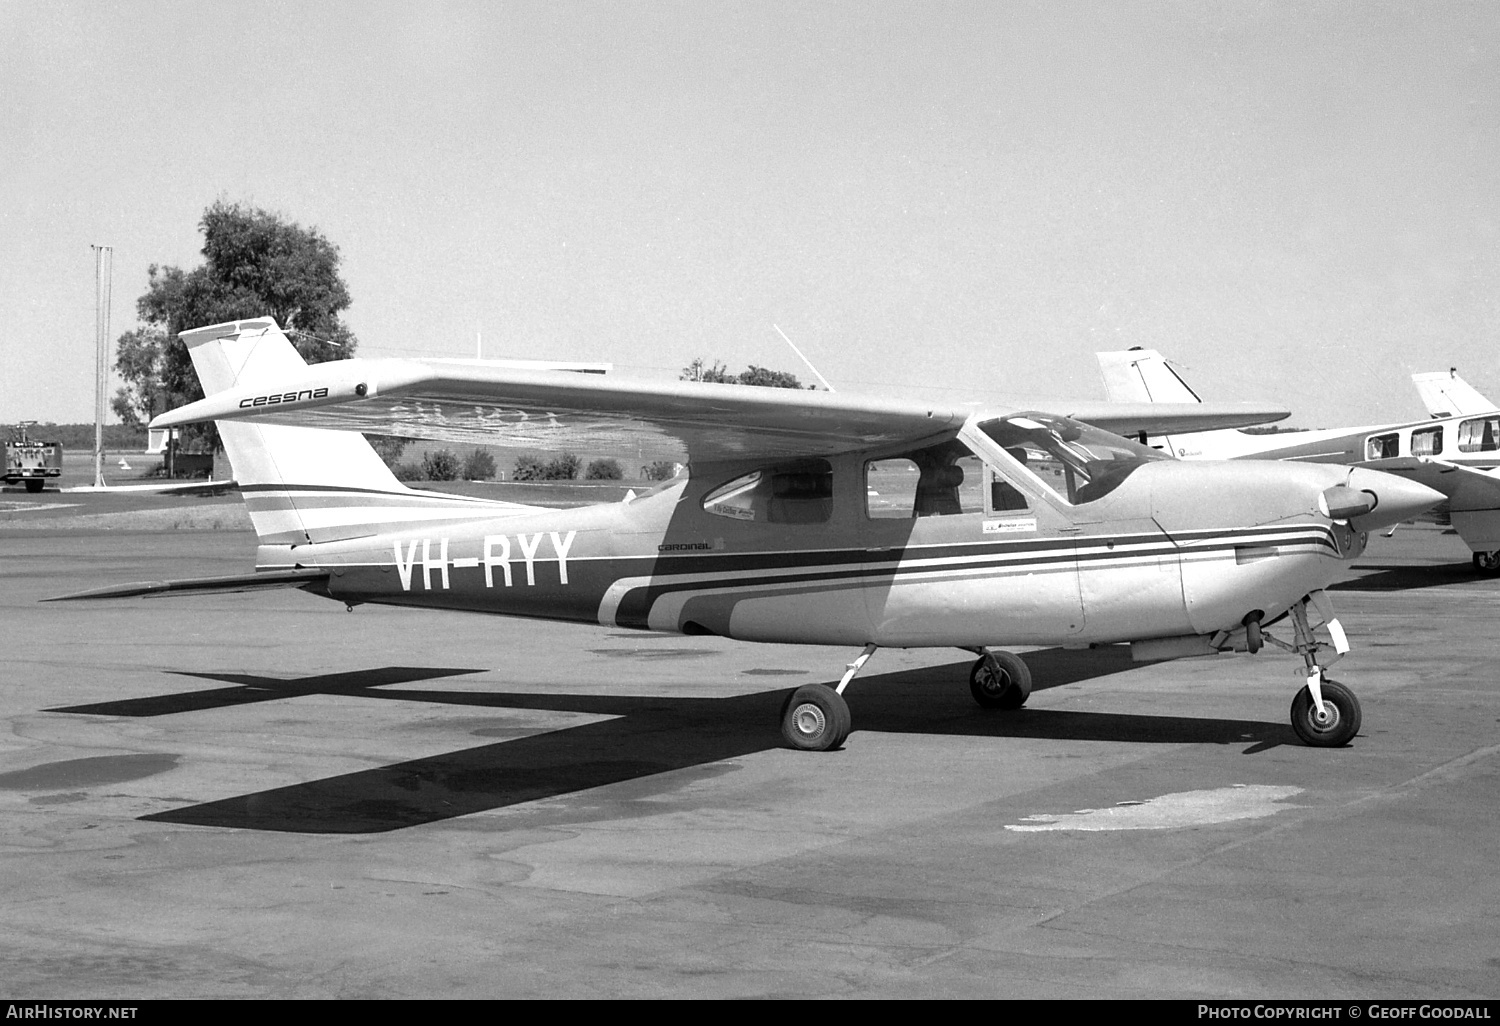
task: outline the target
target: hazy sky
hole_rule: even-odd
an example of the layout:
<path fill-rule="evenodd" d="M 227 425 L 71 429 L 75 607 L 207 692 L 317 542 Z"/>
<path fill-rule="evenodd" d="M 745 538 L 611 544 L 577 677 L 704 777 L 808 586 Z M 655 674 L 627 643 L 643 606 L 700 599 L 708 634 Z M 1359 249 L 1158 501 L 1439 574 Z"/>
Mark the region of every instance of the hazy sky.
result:
<path fill-rule="evenodd" d="M 1492 2 L 926 2 L 232 3 L 0 2 L 0 422 L 93 419 L 95 242 L 114 246 L 113 336 L 133 327 L 149 264 L 198 265 L 198 218 L 216 198 L 258 205 L 320 230 L 340 248 L 362 356 L 472 355 L 481 330 L 487 356 L 613 360 L 624 374 L 670 377 L 696 356 L 806 372 L 771 327 L 778 323 L 840 390 L 935 396 L 945 389 L 998 401 L 1104 397 L 1093 352 L 1142 344 L 1167 352 L 1207 398 L 1281 401 L 1305 427 L 1423 416 L 1409 373 L 1452 366 L 1500 401 L 1500 5 Z"/>

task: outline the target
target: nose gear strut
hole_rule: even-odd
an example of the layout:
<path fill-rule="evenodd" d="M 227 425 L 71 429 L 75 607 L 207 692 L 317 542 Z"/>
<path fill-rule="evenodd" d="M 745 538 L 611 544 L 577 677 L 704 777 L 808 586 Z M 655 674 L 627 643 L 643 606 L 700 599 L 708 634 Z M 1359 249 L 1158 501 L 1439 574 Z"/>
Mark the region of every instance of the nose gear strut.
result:
<path fill-rule="evenodd" d="M 1325 593 L 1318 590 L 1294 604 L 1288 612 L 1294 631 L 1294 643 L 1283 642 L 1262 628 L 1260 633 L 1264 640 L 1286 651 L 1303 656 L 1307 684 L 1296 694 L 1291 707 L 1291 723 L 1294 730 L 1307 745 L 1317 747 L 1338 747 L 1346 744 L 1358 733 L 1362 716 L 1358 700 L 1348 688 L 1325 676 L 1326 668 L 1350 650 L 1349 643 Z M 1308 615 L 1309 605 L 1318 616 L 1332 639 L 1327 643 L 1318 640 Z"/>

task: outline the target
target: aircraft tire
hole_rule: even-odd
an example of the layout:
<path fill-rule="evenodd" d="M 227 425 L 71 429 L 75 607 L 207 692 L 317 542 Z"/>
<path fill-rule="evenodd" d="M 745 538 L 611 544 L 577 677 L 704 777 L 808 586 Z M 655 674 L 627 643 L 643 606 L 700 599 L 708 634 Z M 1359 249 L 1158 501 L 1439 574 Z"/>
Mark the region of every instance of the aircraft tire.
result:
<path fill-rule="evenodd" d="M 797 688 L 788 697 L 782 708 L 781 723 L 783 737 L 793 749 L 808 751 L 829 751 L 843 744 L 852 728 L 852 719 L 847 703 L 841 695 L 831 687 L 819 684 L 811 684 Z"/>
<path fill-rule="evenodd" d="M 44 487 L 44 480 L 32 478 L 25 480 L 26 491 L 33 494 L 42 492 Z"/>
<path fill-rule="evenodd" d="M 1473 553 L 1473 565 L 1478 572 L 1487 575 L 1493 575 L 1500 574 L 1500 550 L 1495 551 L 1477 551 Z"/>
<path fill-rule="evenodd" d="M 971 669 L 970 680 L 971 693 L 980 707 L 1009 710 L 1019 709 L 1028 699 L 1033 684 L 1029 666 L 1018 656 L 1006 651 L 996 651 L 979 659 Z"/>
<path fill-rule="evenodd" d="M 1314 747 L 1342 747 L 1356 736 L 1360 728 L 1362 716 L 1360 704 L 1351 690 L 1336 682 L 1325 679 L 1321 685 L 1322 698 L 1329 717 L 1326 722 L 1318 722 L 1310 690 L 1305 685 L 1295 696 L 1291 706 L 1291 723 L 1294 730 L 1306 745 Z"/>

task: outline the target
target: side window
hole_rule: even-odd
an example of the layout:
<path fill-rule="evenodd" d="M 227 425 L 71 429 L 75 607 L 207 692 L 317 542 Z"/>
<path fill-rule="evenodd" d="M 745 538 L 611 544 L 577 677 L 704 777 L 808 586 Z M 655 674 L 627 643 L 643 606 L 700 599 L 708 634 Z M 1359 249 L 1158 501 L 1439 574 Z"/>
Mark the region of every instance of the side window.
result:
<path fill-rule="evenodd" d="M 1458 447 L 1461 452 L 1493 451 L 1500 447 L 1500 418 L 1491 417 L 1460 422 L 1458 434 Z"/>
<path fill-rule="evenodd" d="M 1416 456 L 1429 456 L 1441 454 L 1443 447 L 1443 429 L 1440 425 L 1435 427 L 1413 430 L 1411 438 L 1411 455 Z"/>
<path fill-rule="evenodd" d="M 1368 437 L 1366 445 L 1366 459 L 1371 460 L 1395 457 L 1399 455 L 1399 434 L 1394 433 Z"/>
<path fill-rule="evenodd" d="M 703 500 L 702 507 L 708 514 L 749 522 L 799 524 L 825 523 L 831 519 L 833 494 L 832 469 L 826 461 L 815 460 L 757 470 L 734 479 L 712 490 Z"/>
<path fill-rule="evenodd" d="M 1030 508 L 1029 502 L 1021 491 L 998 475 L 993 474 L 990 486 L 990 511 L 995 512 L 1026 510 Z M 1006 450 L 1011 457 L 1035 473 L 1040 473 L 1044 471 L 1045 454 L 1028 452 L 1024 447 L 1016 446 Z"/>
<path fill-rule="evenodd" d="M 867 516 L 873 519 L 907 519 L 918 517 L 979 513 L 983 511 L 983 465 L 964 445 L 955 440 L 886 459 L 868 461 L 865 466 Z"/>
<path fill-rule="evenodd" d="M 1030 508 L 1028 502 L 1023 493 L 1008 482 L 996 477 L 991 481 L 991 496 L 990 509 L 996 512 L 1026 510 Z"/>

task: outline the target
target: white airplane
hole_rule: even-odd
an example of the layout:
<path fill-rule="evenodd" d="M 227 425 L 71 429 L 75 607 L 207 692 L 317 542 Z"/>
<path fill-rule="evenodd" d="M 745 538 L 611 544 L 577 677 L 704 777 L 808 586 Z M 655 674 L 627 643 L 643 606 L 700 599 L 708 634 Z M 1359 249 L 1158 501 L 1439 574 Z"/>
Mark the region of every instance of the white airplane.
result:
<path fill-rule="evenodd" d="M 862 649 L 835 688 L 815 683 L 791 691 L 781 715 L 783 737 L 796 749 L 824 750 L 842 745 L 853 725 L 843 692 L 879 647 L 957 647 L 978 655 L 968 683 L 980 706 L 1013 710 L 1028 700 L 1032 677 L 1022 658 L 992 646 L 1130 644 L 1136 659 L 1151 660 L 1260 649 L 1266 641 L 1303 659 L 1307 681 L 1292 703 L 1291 724 L 1310 746 L 1345 745 L 1360 729 L 1361 712 L 1353 693 L 1323 673 L 1349 646 L 1324 590 L 1365 547 L 1368 531 L 1413 517 L 1440 497 L 1421 484 L 1363 469 L 1284 464 L 1188 464 L 1101 429 L 1156 432 L 1260 422 L 1281 412 L 1228 407 L 1092 404 L 1055 412 L 984 409 L 833 393 L 688 382 L 661 383 L 413 360 L 357 359 L 307 366 L 271 319 L 256 318 L 183 332 L 207 398 L 157 418 L 154 427 L 217 421 L 259 539 L 255 574 L 105 588 L 70 599 L 293 586 L 355 607 L 366 602 L 484 612 L 749 641 L 852 646 Z M 632 500 L 583 508 L 552 509 L 409 489 L 398 483 L 358 431 L 591 453 L 679 447 L 687 472 Z M 1268 630 L 1284 619 L 1289 641 Z"/>
<path fill-rule="evenodd" d="M 1355 427 L 1268 434 L 1250 434 L 1236 430 L 1161 434 L 1148 443 L 1181 459 L 1267 459 L 1352 466 L 1398 475 L 1441 492 L 1445 500 L 1431 512 L 1450 516 L 1453 527 L 1473 552 L 1472 563 L 1481 573 L 1500 574 L 1500 414 L 1467 384 L 1448 391 L 1467 412 L 1442 418 Z M 1198 396 L 1157 350 L 1141 349 L 1097 354 L 1109 398 L 1123 402 L 1196 402 Z"/>
<path fill-rule="evenodd" d="M 1442 419 L 1482 414 L 1495 411 L 1497 407 L 1460 377 L 1453 367 L 1447 372 L 1425 372 L 1411 375 L 1423 403 L 1433 418 Z"/>

